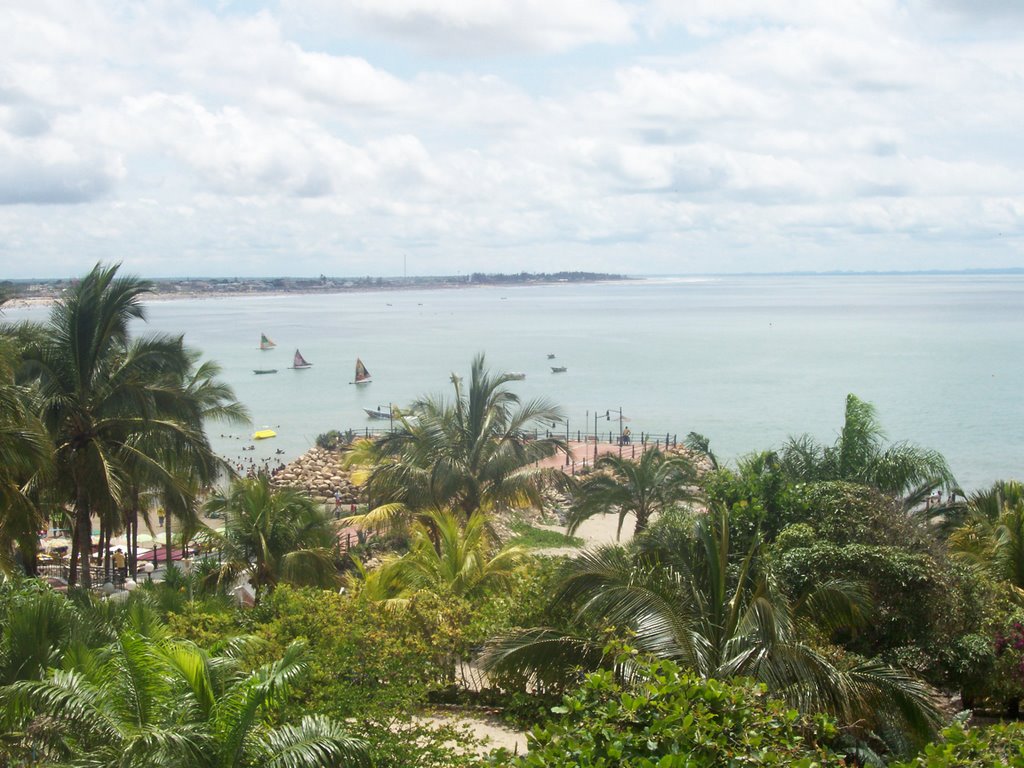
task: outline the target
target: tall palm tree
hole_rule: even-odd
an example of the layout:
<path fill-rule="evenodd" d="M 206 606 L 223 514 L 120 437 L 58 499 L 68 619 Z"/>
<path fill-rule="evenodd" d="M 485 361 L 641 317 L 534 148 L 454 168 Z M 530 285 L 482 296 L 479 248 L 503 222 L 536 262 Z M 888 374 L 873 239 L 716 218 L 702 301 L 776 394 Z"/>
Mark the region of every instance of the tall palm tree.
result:
<path fill-rule="evenodd" d="M 13 548 L 16 543 L 25 559 L 33 559 L 38 545 L 38 531 L 42 525 L 42 517 L 30 491 L 30 484 L 48 470 L 51 464 L 51 448 L 44 429 L 29 407 L 30 392 L 14 383 L 14 351 L 8 340 L 0 337 L 0 571 L 10 573 L 13 568 Z"/>
<path fill-rule="evenodd" d="M 179 396 L 188 407 L 184 412 L 190 420 L 188 431 L 171 435 L 155 448 L 162 458 L 161 465 L 166 471 L 152 474 L 151 482 L 165 512 L 165 546 L 169 558 L 173 540 L 173 520 L 181 523 L 183 545 L 203 527 L 199 519 L 199 499 L 206 488 L 217 480 L 234 474 L 231 465 L 215 454 L 204 431 L 204 425 L 212 420 L 236 425 L 250 423 L 248 411 L 236 399 L 232 388 L 219 379 L 221 367 L 212 361 L 201 362 L 198 353 L 189 352 L 192 365 L 183 382 L 167 382 L 170 388 L 180 387 Z"/>
<path fill-rule="evenodd" d="M 618 511 L 618 535 L 628 514 L 635 515 L 635 534 L 639 534 L 647 528 L 652 516 L 679 503 L 696 500 L 698 496 L 696 487 L 697 475 L 692 462 L 680 455 L 669 455 L 656 448 L 645 451 L 639 460 L 632 460 L 609 454 L 601 457 L 595 465 L 595 472 L 581 482 L 575 492 L 575 499 L 568 517 L 568 532 L 571 536 L 585 520 L 599 513 Z"/>
<path fill-rule="evenodd" d="M 781 468 L 791 479 L 804 482 L 842 480 L 871 486 L 885 493 L 902 497 L 907 508 L 917 505 L 937 488 L 955 489 L 956 482 L 944 458 L 939 452 L 904 442 L 885 445 L 885 433 L 878 421 L 874 406 L 849 393 L 846 402 L 844 425 L 834 444 L 830 446 L 822 445 L 807 435 L 789 439 L 780 452 Z"/>
<path fill-rule="evenodd" d="M 132 320 L 145 318 L 141 300 L 152 285 L 133 277 L 117 277 L 118 267 L 97 266 L 56 303 L 37 343 L 30 344 L 23 352 L 22 376 L 35 388 L 40 403 L 41 417 L 55 448 L 58 487 L 74 508 L 74 530 L 71 580 L 74 584 L 81 564 L 81 585 L 89 587 L 92 515 L 111 515 L 122 499 L 131 476 L 130 467 L 143 465 L 159 473 L 160 461 L 147 450 L 157 435 L 166 439 L 191 433 L 193 423 L 179 386 L 167 386 L 168 381 L 183 382 L 191 360 L 179 337 L 160 335 L 132 340 L 129 327 Z"/>
<path fill-rule="evenodd" d="M 524 403 L 505 385 L 516 379 L 508 373 L 491 374 L 481 353 L 473 359 L 468 388 L 459 376 L 452 374 L 454 395 L 451 401 L 439 396 L 421 398 L 400 415 L 398 429 L 377 439 L 356 444 L 349 455 L 349 463 L 367 468 L 356 476 L 364 479 L 367 495 L 377 506 L 366 515 L 351 519 L 355 524 L 382 525 L 430 509 L 457 509 L 466 519 L 477 510 L 489 511 L 504 505 L 531 505 L 539 507 L 543 504 L 541 491 L 546 479 L 564 477 L 564 473 L 535 466 L 542 460 L 568 450 L 565 441 L 557 437 L 534 438 L 531 434 L 537 427 L 552 427 L 563 419 L 560 409 L 542 398 Z"/>
<path fill-rule="evenodd" d="M 988 489 L 971 494 L 967 502 L 967 516 L 963 525 L 951 533 L 948 544 L 957 557 L 989 573 L 994 578 L 1009 585 L 1018 598 L 1024 601 L 1024 484 L 1017 481 L 998 481 Z"/>
<path fill-rule="evenodd" d="M 690 532 L 676 530 L 658 537 L 642 537 L 634 553 L 615 545 L 589 552 L 568 563 L 553 604 L 577 606 L 580 631 L 574 635 L 547 628 L 523 630 L 492 640 L 481 659 L 490 672 L 532 677 L 543 683 L 571 680 L 577 669 L 604 665 L 602 629 L 613 627 L 631 631 L 631 643 L 641 652 L 681 662 L 705 678 L 752 677 L 803 711 L 829 711 L 849 723 L 859 720 L 870 723 L 902 722 L 918 733 L 927 733 L 940 722 L 926 686 L 904 673 L 872 660 L 842 670 L 807 641 L 824 631 L 854 625 L 866 615 L 865 599 L 856 586 L 837 581 L 819 585 L 815 590 L 794 600 L 779 591 L 758 542 L 746 553 L 730 552 L 728 516 L 722 511 L 699 516 Z"/>
<path fill-rule="evenodd" d="M 506 582 L 529 557 L 528 551 L 519 547 L 507 547 L 496 552 L 488 528 L 486 515 L 478 510 L 465 521 L 450 511 L 431 510 L 427 515 L 432 524 L 417 523 L 412 530 L 410 550 L 399 558 L 387 561 L 374 571 L 362 574 L 362 581 L 356 585 L 367 598 L 386 601 L 393 607 L 403 607 L 416 592 L 427 591 L 438 595 L 472 598 Z"/>
<path fill-rule="evenodd" d="M 225 518 L 224 532 L 220 537 L 226 560 L 219 574 L 221 582 L 246 574 L 258 604 L 263 593 L 282 581 L 293 584 L 313 586 L 331 586 L 338 583 L 334 557 L 337 545 L 337 533 L 333 519 L 308 497 L 292 489 L 273 489 L 266 475 L 261 473 L 257 477 L 237 479 L 228 490 L 215 492 L 205 505 L 206 511 Z"/>
<path fill-rule="evenodd" d="M 191 643 L 147 636 L 127 629 L 108 647 L 78 653 L 69 668 L 51 671 L 45 679 L 15 682 L 0 693 L 9 709 L 29 711 L 33 717 L 46 717 L 46 727 L 26 729 L 22 747 L 53 764 L 80 766 L 115 765 L 127 768 L 193 765 L 197 768 L 246 768 L 257 764 L 272 768 L 368 765 L 367 745 L 348 736 L 341 726 L 328 718 L 308 715 L 295 725 L 273 724 L 273 714 L 287 698 L 292 684 L 304 670 L 303 647 L 293 643 L 281 659 L 245 674 L 238 659 L 229 655 L 211 656 Z"/>

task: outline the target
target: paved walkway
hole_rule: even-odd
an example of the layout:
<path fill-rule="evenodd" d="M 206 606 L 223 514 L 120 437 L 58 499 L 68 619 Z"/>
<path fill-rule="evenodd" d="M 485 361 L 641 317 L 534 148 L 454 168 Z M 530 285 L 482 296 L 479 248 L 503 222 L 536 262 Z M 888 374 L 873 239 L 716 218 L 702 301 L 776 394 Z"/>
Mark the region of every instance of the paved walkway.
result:
<path fill-rule="evenodd" d="M 570 452 L 568 456 L 562 454 L 543 460 L 538 465 L 542 467 L 555 467 L 564 469 L 567 473 L 574 474 L 585 466 L 589 467 L 593 465 L 595 454 L 595 444 L 593 440 L 587 441 L 569 441 Z M 621 446 L 615 443 L 600 442 L 596 443 L 596 453 L 598 457 L 609 454 L 620 455 L 625 458 L 636 459 L 642 456 L 645 450 L 655 447 L 656 443 L 650 442 L 643 444 L 635 442 Z"/>

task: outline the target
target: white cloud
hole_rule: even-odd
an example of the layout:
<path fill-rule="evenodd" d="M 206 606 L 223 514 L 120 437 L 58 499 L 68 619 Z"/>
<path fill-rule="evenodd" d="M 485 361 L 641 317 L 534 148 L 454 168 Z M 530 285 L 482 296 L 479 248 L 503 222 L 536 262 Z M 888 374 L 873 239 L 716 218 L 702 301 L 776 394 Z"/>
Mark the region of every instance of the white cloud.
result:
<path fill-rule="evenodd" d="M 611 44 L 628 42 L 633 38 L 632 15 L 627 5 L 612 0 L 427 0 L 287 0 L 285 7 L 311 24 L 333 23 L 338 24 L 353 23 L 365 29 L 399 39 L 419 48 L 447 55 L 467 54 L 488 56 L 519 52 L 560 52 L 592 43 Z"/>
<path fill-rule="evenodd" d="M 953 13 L 953 0 L 863 0 L 843 9 L 804 0 L 768 3 L 751 0 L 596 2 L 408 0 L 282 0 L 280 7 L 218 11 L 183 0 L 141 7 L 94 0 L 70 7 L 52 0 L 11 0 L 0 9 L 1 28 L 15 30 L 0 56 L 0 257 L 29 273 L 69 274 L 69 252 L 85 268 L 98 258 L 120 258 L 142 274 L 225 273 L 368 274 L 378 259 L 407 251 L 423 272 L 563 267 L 615 269 L 623 257 L 634 271 L 874 267 L 887 258 L 914 267 L 981 257 L 1024 266 L 1024 151 L 1017 135 L 1024 118 L 1024 51 L 990 22 L 998 10 Z"/>

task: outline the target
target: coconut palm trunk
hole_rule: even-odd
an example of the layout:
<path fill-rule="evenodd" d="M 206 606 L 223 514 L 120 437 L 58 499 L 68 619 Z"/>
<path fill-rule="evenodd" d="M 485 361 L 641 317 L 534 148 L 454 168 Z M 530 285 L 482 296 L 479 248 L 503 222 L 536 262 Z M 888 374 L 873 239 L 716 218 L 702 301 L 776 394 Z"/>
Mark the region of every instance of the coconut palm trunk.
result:
<path fill-rule="evenodd" d="M 75 506 L 74 527 L 73 536 L 77 550 L 79 574 L 76 574 L 76 564 L 73 557 L 69 583 L 72 587 L 78 584 L 87 589 L 91 587 L 91 577 L 90 560 L 92 544 L 91 533 L 91 517 L 88 500 L 84 493 L 80 491 Z M 80 574 L 80 579 L 75 578 Z"/>

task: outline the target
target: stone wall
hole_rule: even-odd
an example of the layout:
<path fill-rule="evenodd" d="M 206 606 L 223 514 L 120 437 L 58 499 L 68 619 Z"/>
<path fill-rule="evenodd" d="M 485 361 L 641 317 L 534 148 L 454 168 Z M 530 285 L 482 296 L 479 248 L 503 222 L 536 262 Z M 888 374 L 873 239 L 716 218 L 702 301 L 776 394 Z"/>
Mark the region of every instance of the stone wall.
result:
<path fill-rule="evenodd" d="M 314 499 L 326 503 L 333 503 L 335 490 L 340 491 L 342 504 L 347 506 L 359 502 L 359 489 L 353 485 L 350 478 L 351 472 L 342 466 L 342 453 L 314 447 L 305 454 L 286 466 L 274 475 L 271 481 L 275 487 L 290 487 L 304 492 Z"/>

